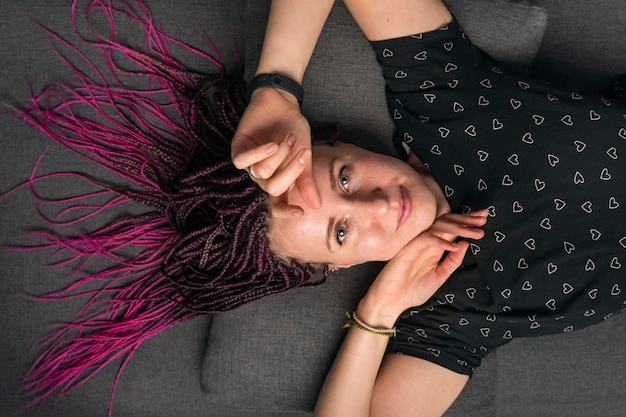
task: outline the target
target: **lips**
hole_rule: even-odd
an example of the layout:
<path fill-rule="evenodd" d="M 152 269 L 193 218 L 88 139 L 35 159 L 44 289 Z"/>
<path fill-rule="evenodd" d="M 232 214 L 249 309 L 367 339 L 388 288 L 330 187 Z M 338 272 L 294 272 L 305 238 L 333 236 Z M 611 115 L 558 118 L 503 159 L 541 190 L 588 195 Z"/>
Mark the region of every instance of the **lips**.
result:
<path fill-rule="evenodd" d="M 404 187 L 400 187 L 400 191 L 398 211 L 398 217 L 397 228 L 399 229 L 406 221 L 409 217 L 412 211 L 412 203 Z"/>

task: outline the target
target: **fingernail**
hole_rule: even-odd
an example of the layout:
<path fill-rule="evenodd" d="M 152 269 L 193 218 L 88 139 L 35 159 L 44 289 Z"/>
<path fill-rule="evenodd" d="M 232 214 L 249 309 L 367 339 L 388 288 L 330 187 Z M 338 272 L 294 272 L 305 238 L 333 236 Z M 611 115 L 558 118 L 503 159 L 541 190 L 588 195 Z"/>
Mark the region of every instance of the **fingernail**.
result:
<path fill-rule="evenodd" d="M 310 160 L 311 156 L 311 150 L 307 149 L 303 150 L 299 158 L 299 162 L 304 165 L 305 164 Z"/>
<path fill-rule="evenodd" d="M 296 138 L 294 134 L 289 134 L 287 137 L 287 141 L 289 145 L 289 146 L 293 146 L 295 144 L 296 140 Z"/>
<path fill-rule="evenodd" d="M 278 146 L 276 143 L 272 143 L 267 146 L 265 151 L 267 155 L 268 154 L 272 154 L 274 153 L 278 150 Z"/>

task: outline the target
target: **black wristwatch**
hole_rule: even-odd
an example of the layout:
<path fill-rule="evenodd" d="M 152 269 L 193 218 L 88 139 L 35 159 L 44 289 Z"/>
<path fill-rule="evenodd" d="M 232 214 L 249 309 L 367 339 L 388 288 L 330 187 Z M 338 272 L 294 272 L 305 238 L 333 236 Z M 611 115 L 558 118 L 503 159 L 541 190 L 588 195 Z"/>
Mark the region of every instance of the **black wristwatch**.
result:
<path fill-rule="evenodd" d="M 295 96 L 298 102 L 300 107 L 302 107 L 304 95 L 304 91 L 301 85 L 288 77 L 278 74 L 261 74 L 254 77 L 248 86 L 248 96 L 250 97 L 253 91 L 262 87 L 271 87 L 283 90 Z"/>

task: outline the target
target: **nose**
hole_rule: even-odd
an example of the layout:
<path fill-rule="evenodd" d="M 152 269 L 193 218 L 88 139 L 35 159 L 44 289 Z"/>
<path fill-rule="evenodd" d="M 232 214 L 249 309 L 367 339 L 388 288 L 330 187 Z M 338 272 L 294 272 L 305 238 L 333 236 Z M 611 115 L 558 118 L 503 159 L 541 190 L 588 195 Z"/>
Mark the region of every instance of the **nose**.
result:
<path fill-rule="evenodd" d="M 372 216 L 382 216 L 386 214 L 390 209 L 390 205 L 386 195 L 381 189 L 375 189 L 370 192 L 364 193 L 360 195 L 356 196 L 358 200 L 358 204 L 362 206 L 363 212 Z"/>

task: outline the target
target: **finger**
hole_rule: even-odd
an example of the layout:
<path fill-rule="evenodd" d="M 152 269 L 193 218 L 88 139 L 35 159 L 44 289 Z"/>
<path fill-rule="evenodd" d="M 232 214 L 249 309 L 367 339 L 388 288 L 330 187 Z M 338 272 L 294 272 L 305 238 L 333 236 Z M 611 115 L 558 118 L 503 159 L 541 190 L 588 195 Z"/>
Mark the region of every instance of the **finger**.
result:
<path fill-rule="evenodd" d="M 298 178 L 297 183 L 298 190 L 306 204 L 312 209 L 316 209 L 320 208 L 322 204 L 320 196 L 315 183 L 312 171 L 312 164 L 308 164 L 302 172 Z M 299 163 L 307 163 L 300 160 Z"/>
<path fill-rule="evenodd" d="M 257 163 L 264 160 L 278 151 L 279 145 L 273 142 L 258 146 L 248 139 L 240 139 L 236 142 L 233 141 L 231 148 L 231 156 L 233 164 L 240 169 L 244 169 Z"/>
<path fill-rule="evenodd" d="M 462 224 L 468 226 L 480 226 L 485 224 L 487 220 L 488 213 L 486 210 L 483 214 L 481 210 L 481 212 L 473 212 L 465 214 L 452 213 L 448 213 L 443 215 L 438 218 L 435 223 L 440 222 L 443 224 L 448 223 L 453 223 Z"/>
<path fill-rule="evenodd" d="M 456 241 L 460 237 L 468 239 L 476 240 L 480 240 L 485 236 L 485 232 L 481 229 L 472 228 L 458 225 L 451 228 L 438 229 L 434 229 L 430 230 L 432 234 L 442 239 L 449 241 Z"/>
<path fill-rule="evenodd" d="M 295 134 L 288 134 L 285 139 L 278 144 L 278 149 L 273 154 L 269 154 L 266 158 L 252 165 L 254 168 L 254 172 L 257 179 L 268 179 L 272 177 L 282 164 L 283 165 L 290 159 L 290 155 L 292 151 L 292 148 L 296 140 Z"/>
<path fill-rule="evenodd" d="M 469 226 L 475 226 L 473 227 L 483 226 L 487 221 L 490 212 L 486 209 L 483 210 L 480 210 L 475 212 L 471 212 L 463 215 L 463 217 L 460 222 Z"/>
<path fill-rule="evenodd" d="M 452 273 L 457 270 L 462 263 L 465 256 L 469 247 L 469 242 L 463 241 L 459 243 L 459 248 L 457 251 L 449 252 L 442 262 L 438 265 L 438 272 L 441 277 L 445 279 L 451 276 Z"/>
<path fill-rule="evenodd" d="M 428 247 L 436 249 L 442 251 L 448 251 L 453 252 L 458 251 L 460 247 L 458 243 L 456 242 L 445 239 L 431 233 L 428 243 Z"/>
<path fill-rule="evenodd" d="M 275 172 L 273 176 L 264 182 L 263 189 L 271 195 L 274 196 L 280 196 L 292 188 L 306 167 L 306 163 L 302 163 L 303 159 L 302 155 L 304 154 L 304 160 L 310 160 L 310 155 L 311 151 L 307 149 L 303 149 L 290 161 L 283 167 L 279 170 Z"/>
<path fill-rule="evenodd" d="M 273 218 L 280 218 L 299 217 L 304 215 L 304 210 L 299 206 L 295 205 L 291 205 L 283 201 L 279 201 L 270 205 Z"/>
<path fill-rule="evenodd" d="M 456 232 L 457 236 L 457 237 L 461 237 L 469 239 L 479 240 L 483 238 L 485 234 L 484 230 L 476 228 L 470 227 L 462 227 Z"/>
<path fill-rule="evenodd" d="M 441 238 L 429 232 L 424 232 L 407 244 L 401 252 L 409 259 L 413 259 L 425 256 L 427 250 L 431 250 L 436 251 L 436 256 L 440 257 L 444 251 L 454 252 L 459 250 L 460 247 L 458 243 Z"/>
<path fill-rule="evenodd" d="M 481 209 L 479 210 L 472 211 L 465 213 L 447 213 L 441 216 L 444 217 L 468 218 L 481 218 L 486 217 L 490 214 L 488 209 Z"/>
<path fill-rule="evenodd" d="M 290 189 L 295 182 L 300 194 L 308 206 L 314 209 L 321 207 L 321 200 L 313 179 L 311 163 L 311 151 L 308 149 L 302 149 L 285 167 L 266 182 L 264 188 L 269 194 L 277 196 L 282 194 Z"/>
<path fill-rule="evenodd" d="M 485 218 L 489 216 L 489 209 L 482 209 L 472 212 L 470 212 L 469 215 L 471 215 L 475 217 L 485 217 Z"/>
<path fill-rule="evenodd" d="M 436 235 L 445 239 L 450 239 L 453 235 L 452 239 L 454 240 L 458 237 L 462 237 L 476 240 L 481 239 L 484 235 L 484 231 L 476 226 L 472 225 L 456 224 L 451 224 L 446 227 L 442 227 L 442 230 L 434 229 L 432 232 Z"/>
<path fill-rule="evenodd" d="M 435 221 L 429 230 L 432 233 L 440 237 L 450 240 L 450 239 L 454 240 L 459 236 L 475 239 L 481 239 L 484 235 L 484 231 L 480 227 L 486 223 L 486 217 L 456 214 L 454 215 L 450 214 L 441 217 Z"/>

